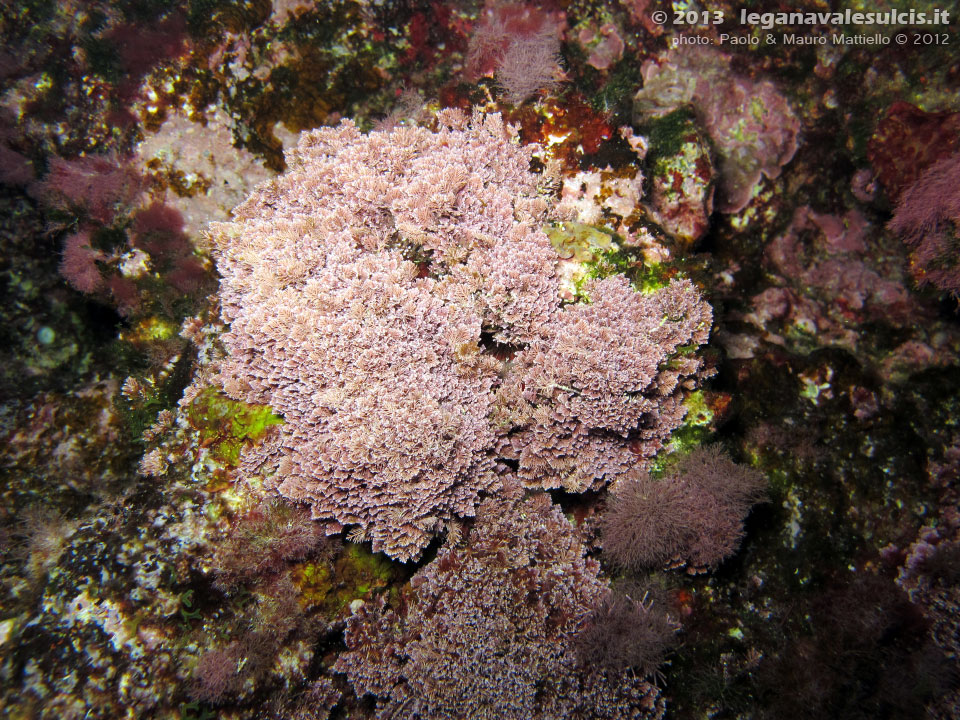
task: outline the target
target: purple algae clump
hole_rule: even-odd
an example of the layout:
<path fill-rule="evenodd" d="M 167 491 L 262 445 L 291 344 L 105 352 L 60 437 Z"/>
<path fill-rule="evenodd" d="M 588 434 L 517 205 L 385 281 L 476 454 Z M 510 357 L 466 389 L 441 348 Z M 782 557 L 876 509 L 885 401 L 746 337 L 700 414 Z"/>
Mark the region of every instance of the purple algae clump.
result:
<path fill-rule="evenodd" d="M 575 636 L 574 647 L 583 665 L 617 670 L 635 669 L 641 677 L 655 677 L 680 627 L 663 609 L 666 605 L 666 592 L 649 592 L 641 583 L 628 583 L 626 592 L 619 588 L 612 591 L 587 618 Z"/>
<path fill-rule="evenodd" d="M 497 0 L 488 0 L 481 11 L 479 21 L 471 36 L 465 63 L 466 78 L 472 82 L 484 75 L 494 75 L 508 103 L 519 105 L 537 92 L 556 88 L 561 70 L 561 40 L 565 23 L 563 13 L 551 12 L 547 9 L 535 6 Z"/>
<path fill-rule="evenodd" d="M 743 535 L 743 520 L 753 505 L 765 496 L 766 478 L 751 467 L 736 465 L 718 446 L 699 448 L 683 459 L 676 470 L 661 478 L 652 478 L 648 472 L 636 469 L 613 489 L 603 521 L 603 549 L 615 566 L 630 569 L 688 564 L 692 569 L 712 568 L 735 552 Z"/>
<path fill-rule="evenodd" d="M 906 244 L 912 248 L 911 266 L 918 283 L 922 285 L 930 284 L 945 292 L 960 294 L 960 261 L 957 256 L 960 249 L 960 152 L 941 160 L 929 167 L 900 197 L 890 228 L 901 236 Z"/>
<path fill-rule="evenodd" d="M 278 494 L 307 505 L 331 533 L 353 524 L 352 539 L 372 539 L 374 549 L 401 560 L 417 559 L 432 537 L 456 517 L 472 517 L 482 494 L 495 494 L 512 466 L 528 486 L 583 490 L 615 479 L 636 463 L 644 465 L 683 418 L 682 391 L 698 377 L 700 360 L 679 350 L 706 342 L 712 315 L 691 282 L 677 280 L 652 293 L 635 292 L 624 278 L 613 277 L 587 284 L 584 293 L 592 301 L 562 305 L 557 254 L 542 227 L 552 220 L 547 200 L 552 178 L 529 171 L 534 146 L 521 146 L 499 116 L 440 111 L 437 130 L 407 127 L 364 135 L 350 122 L 304 134 L 284 176 L 263 185 L 235 211 L 235 221 L 211 226 L 220 274 L 222 315 L 231 327 L 221 338 L 228 355 L 220 362 L 217 380 L 232 399 L 269 406 L 286 420 L 269 441 L 242 457 L 246 473 L 261 472 Z"/>

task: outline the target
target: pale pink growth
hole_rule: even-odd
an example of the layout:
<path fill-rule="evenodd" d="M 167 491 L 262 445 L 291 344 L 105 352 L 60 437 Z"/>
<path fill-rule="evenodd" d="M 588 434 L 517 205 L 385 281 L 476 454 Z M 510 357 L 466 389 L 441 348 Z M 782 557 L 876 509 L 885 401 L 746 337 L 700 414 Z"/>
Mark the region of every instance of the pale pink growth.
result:
<path fill-rule="evenodd" d="M 497 14 L 497 4 L 487 3 L 481 12 L 480 21 L 474 29 L 469 42 L 465 65 L 465 76 L 470 82 L 475 82 L 485 75 L 492 76 L 495 71 L 498 61 L 509 41 L 509 36 Z"/>
<path fill-rule="evenodd" d="M 582 171 L 566 178 L 562 182 L 561 199 L 555 211 L 558 216 L 566 220 L 574 220 L 587 225 L 605 226 L 623 236 L 626 244 L 635 244 L 636 236 L 632 233 L 629 219 L 638 210 L 643 193 L 644 177 L 638 170 L 634 175 L 625 177 L 608 166 L 603 169 L 590 172 Z M 630 142 L 632 136 L 624 136 Z"/>
<path fill-rule="evenodd" d="M 485 75 L 493 75 L 511 43 L 533 38 L 551 36 L 557 38 L 557 46 L 559 51 L 559 39 L 566 22 L 563 12 L 551 12 L 531 4 L 501 0 L 487 0 L 481 12 L 479 22 L 471 36 L 467 53 L 465 75 L 472 82 Z"/>
<path fill-rule="evenodd" d="M 390 112 L 375 124 L 374 130 L 381 131 L 387 131 L 404 122 L 411 123 L 415 122 L 425 114 L 425 101 L 419 92 L 411 88 L 406 88 L 397 94 L 396 103 Z"/>
<path fill-rule="evenodd" d="M 600 196 L 603 186 L 603 174 L 598 171 L 589 172 L 582 171 L 567 177 L 563 179 L 560 201 L 556 209 L 557 214 L 565 220 L 574 220 L 589 225 L 601 225 L 604 221 Z"/>
<path fill-rule="evenodd" d="M 203 124 L 189 120 L 180 113 L 171 113 L 156 132 L 147 132 L 136 150 L 134 164 L 144 176 L 160 181 L 158 185 L 165 185 L 163 177 L 179 176 L 189 183 L 182 197 L 167 187 L 162 196 L 154 195 L 153 205 L 175 209 L 182 215 L 182 230 L 190 237 L 198 237 L 211 220 L 228 220 L 232 208 L 245 199 L 253 188 L 270 177 L 272 173 L 263 167 L 263 163 L 246 150 L 234 146 L 233 121 L 226 113 L 219 109 L 205 114 Z"/>
<path fill-rule="evenodd" d="M 192 697 L 210 703 L 217 703 L 227 696 L 235 695 L 241 691 L 244 678 L 239 671 L 245 661 L 240 643 L 235 641 L 224 647 L 209 650 L 202 655 L 193 671 L 193 682 L 189 690 Z"/>
<path fill-rule="evenodd" d="M 270 22 L 278 26 L 283 25 L 289 20 L 308 11 L 313 10 L 316 4 L 314 0 L 272 0 L 271 4 L 272 6 Z"/>
<path fill-rule="evenodd" d="M 902 193 L 889 227 L 901 236 L 906 244 L 913 248 L 911 259 L 917 281 L 921 284 L 931 284 L 944 291 L 960 294 L 960 207 L 960 154 L 955 154 L 937 162 L 925 171 L 915 183 Z"/>
<path fill-rule="evenodd" d="M 40 580 L 56 565 L 66 547 L 66 542 L 77 528 L 78 522 L 68 520 L 53 509 L 37 506 L 21 510 L 19 516 L 19 524 L 14 533 L 14 555 L 19 557 L 24 563 L 28 576 L 34 580 Z"/>
<path fill-rule="evenodd" d="M 579 42 L 591 52 L 586 63 L 599 70 L 607 70 L 623 57 L 625 45 L 615 25 L 611 23 L 606 23 L 596 30 L 592 27 L 584 27 L 578 35 Z"/>
<path fill-rule="evenodd" d="M 409 126 L 364 135 L 350 122 L 304 134 L 288 160 L 289 172 L 263 185 L 235 211 L 236 222 L 211 226 L 220 274 L 222 316 L 231 326 L 221 339 L 229 354 L 219 365 L 219 382 L 231 398 L 270 406 L 286 420 L 269 441 L 242 456 L 244 472 L 263 472 L 278 493 L 309 506 L 331 533 L 346 527 L 397 559 L 413 559 L 454 518 L 472 516 L 482 494 L 500 490 L 500 460 L 520 457 L 529 442 L 534 455 L 520 464 L 526 481 L 556 488 L 561 465 L 576 487 L 596 486 L 652 455 L 683 416 L 679 383 L 696 375 L 700 365 L 693 357 L 673 357 L 681 346 L 702 344 L 709 330 L 710 310 L 689 283 L 679 282 L 651 295 L 638 294 L 623 280 L 608 279 L 588 288 L 594 304 L 561 308 L 557 256 L 542 228 L 550 219 L 542 192 L 547 181 L 529 171 L 532 148 L 520 146 L 498 115 L 438 113 L 439 131 Z M 524 398 L 524 383 L 579 384 L 582 396 L 560 397 L 564 390 L 548 387 L 536 402 Z"/>
<path fill-rule="evenodd" d="M 489 0 L 481 13 L 481 19 L 471 38 L 466 59 L 466 76 L 472 82 L 485 75 L 493 75 L 504 90 L 507 102 L 518 105 L 536 92 L 553 88 L 558 84 L 560 48 L 560 36 L 566 21 L 562 13 L 550 13 L 533 5 Z"/>
<path fill-rule="evenodd" d="M 675 358 L 670 367 L 666 363 L 682 345 L 698 346 L 707 340 L 712 320 L 712 311 L 689 281 L 676 282 L 648 296 L 635 292 L 621 275 L 587 283 L 584 289 L 591 303 L 567 306 L 541 337 L 515 358 L 515 370 L 500 392 L 500 402 L 510 422 L 524 429 L 505 438 L 500 452 L 518 461 L 520 478 L 535 485 L 581 491 L 616 479 L 637 462 L 642 463 L 657 452 L 663 440 L 682 422 L 684 412 L 680 403 L 681 381 L 696 377 L 701 363 L 694 356 Z"/>
<path fill-rule="evenodd" d="M 649 148 L 649 142 L 647 138 L 641 135 L 636 135 L 632 126 L 627 125 L 619 127 L 619 133 L 623 139 L 627 142 L 633 151 L 637 156 L 639 160 L 644 160 Z"/>
<path fill-rule="evenodd" d="M 159 413 L 155 422 L 148 428 L 143 433 L 142 437 L 145 442 L 152 442 L 158 439 L 168 431 L 172 426 L 175 418 L 170 410 L 165 409 Z M 141 472 L 143 472 L 145 457 L 141 462 Z M 144 474 L 153 474 L 149 473 L 144 472 Z"/>
<path fill-rule="evenodd" d="M 206 325 L 202 317 L 198 316 L 192 316 L 184 319 L 182 324 L 179 335 L 183 338 L 191 342 L 198 347 L 201 346 L 205 338 L 205 332 Z"/>
<path fill-rule="evenodd" d="M 538 197 L 538 178 L 529 172 L 531 148 L 510 143 L 511 133 L 497 116 L 475 116 L 472 122 L 457 112 L 443 112 L 439 133 L 411 126 L 363 135 L 350 123 L 305 134 L 289 159 L 290 172 L 263 186 L 235 211 L 239 223 L 214 225 L 212 238 L 218 249 L 223 314 L 232 327 L 222 339 L 231 353 L 221 367 L 221 383 L 232 397 L 269 405 L 285 417 L 274 455 L 248 458 L 248 466 L 267 460 L 277 469 L 270 482 L 286 497 L 311 504 L 314 516 L 341 525 L 358 525 L 375 547 L 403 560 L 416 557 L 450 517 L 472 515 L 480 492 L 498 488 L 492 451 L 496 439 L 488 421 L 499 364 L 480 354 L 481 333 L 486 329 L 505 340 L 528 339 L 556 310 L 559 300 L 549 242 L 540 230 L 547 207 Z M 441 281 L 421 276 L 423 269 L 404 257 L 420 258 Z"/>
<path fill-rule="evenodd" d="M 152 389 L 152 384 L 149 386 L 134 376 L 128 376 L 121 387 L 121 392 L 126 399 L 137 400 L 145 398 Z"/>
<path fill-rule="evenodd" d="M 489 249 L 474 251 L 465 265 L 456 267 L 450 275 L 451 301 L 470 307 L 483 318 L 484 326 L 494 330 L 493 340 L 507 344 L 525 344 L 542 334 L 543 327 L 555 317 L 557 310 L 557 255 L 548 238 L 540 231 L 526 228 L 513 233 L 502 242 Z"/>
<path fill-rule="evenodd" d="M 84 293 L 93 293 L 103 287 L 103 280 L 96 262 L 105 260 L 106 256 L 100 251 L 93 249 L 90 245 L 90 232 L 83 230 L 67 237 L 64 243 L 64 247 L 59 269 L 60 273 L 74 289 Z"/>
<path fill-rule="evenodd" d="M 140 474 L 150 477 L 157 477 L 163 475 L 166 471 L 168 464 L 165 454 L 160 448 L 155 448 L 142 457 L 139 467 Z"/>
<path fill-rule="evenodd" d="M 864 320 L 878 320 L 899 325 L 912 325 L 924 311 L 906 288 L 899 263 L 884 263 L 884 253 L 876 253 L 875 240 L 871 240 L 871 225 L 859 211 L 853 209 L 842 216 L 815 213 L 808 205 L 797 207 L 787 231 L 770 242 L 765 253 L 766 260 L 784 280 L 792 284 L 796 292 L 769 289 L 754 299 L 755 311 L 750 319 L 764 325 L 770 318 L 783 318 L 796 325 L 802 315 L 810 315 L 821 341 L 825 337 L 836 343 L 848 343 L 842 328 Z"/>
<path fill-rule="evenodd" d="M 511 42 L 497 64 L 496 80 L 505 91 L 505 100 L 511 104 L 518 105 L 537 92 L 554 89 L 558 84 L 557 76 L 561 71 L 559 64 L 560 41 L 556 33 L 547 31 L 527 38 L 520 38 Z"/>

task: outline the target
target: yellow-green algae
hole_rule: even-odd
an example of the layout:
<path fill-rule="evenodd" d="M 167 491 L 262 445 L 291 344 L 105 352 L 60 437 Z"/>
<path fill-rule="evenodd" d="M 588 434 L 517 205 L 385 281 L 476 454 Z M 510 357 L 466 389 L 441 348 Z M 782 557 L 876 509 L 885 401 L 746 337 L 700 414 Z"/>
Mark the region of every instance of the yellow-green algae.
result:
<path fill-rule="evenodd" d="M 626 245 L 620 236 L 608 229 L 577 222 L 563 222 L 546 226 L 544 230 L 558 254 L 566 262 L 578 265 L 576 269 L 564 273 L 565 280 L 571 283 L 574 296 L 579 300 L 590 300 L 582 290 L 587 280 L 604 278 L 619 274 L 624 275 L 638 292 L 649 293 L 666 286 L 675 275 L 675 271 L 661 263 L 651 263 L 645 260 L 640 252 Z"/>
<path fill-rule="evenodd" d="M 364 545 L 348 544 L 345 550 L 330 564 L 322 561 L 301 563 L 293 568 L 293 580 L 299 591 L 301 604 L 305 607 L 317 606 L 327 614 L 336 615 L 354 600 L 368 597 L 371 593 L 389 586 L 398 579 L 398 568 L 382 553 L 373 553 Z"/>
<path fill-rule="evenodd" d="M 216 388 L 205 388 L 184 411 L 188 420 L 199 433 L 200 446 L 209 448 L 214 458 L 228 465 L 236 465 L 239 459 L 239 453 L 245 442 L 251 444 L 262 438 L 271 426 L 283 424 L 283 418 L 275 414 L 270 407 L 252 405 L 230 399 Z"/>

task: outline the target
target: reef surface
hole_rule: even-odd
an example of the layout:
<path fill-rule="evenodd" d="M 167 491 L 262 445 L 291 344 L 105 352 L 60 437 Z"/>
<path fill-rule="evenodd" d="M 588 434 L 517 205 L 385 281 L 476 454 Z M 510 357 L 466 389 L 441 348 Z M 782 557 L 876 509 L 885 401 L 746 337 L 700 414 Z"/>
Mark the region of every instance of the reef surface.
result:
<path fill-rule="evenodd" d="M 52 3 L 30 0 L 0 8 L 0 259 L 5 319 L 0 354 L 0 710 L 8 718 L 288 718 L 498 718 L 953 718 L 960 707 L 960 517 L 956 482 L 960 469 L 960 111 L 956 17 L 934 4 L 832 2 L 666 3 L 659 0 L 155 1 Z"/>

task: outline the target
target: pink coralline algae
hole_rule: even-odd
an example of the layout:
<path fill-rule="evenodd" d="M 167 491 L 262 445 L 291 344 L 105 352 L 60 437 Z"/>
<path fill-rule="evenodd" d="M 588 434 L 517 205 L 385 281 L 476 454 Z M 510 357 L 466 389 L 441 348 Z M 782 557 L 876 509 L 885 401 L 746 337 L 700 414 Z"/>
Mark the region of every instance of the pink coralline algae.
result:
<path fill-rule="evenodd" d="M 664 705 L 656 687 L 628 668 L 610 669 L 582 663 L 575 649 L 576 638 L 587 617 L 607 600 L 610 590 L 599 578 L 597 561 L 586 559 L 575 530 L 544 493 L 522 502 L 485 501 L 478 510 L 476 523 L 464 548 L 449 547 L 411 580 L 412 596 L 397 609 L 386 608 L 383 600 L 363 607 L 349 619 L 346 634 L 347 651 L 339 656 L 335 669 L 346 674 L 358 694 L 377 698 L 376 718 L 461 718 L 511 720 L 574 718 L 617 718 L 646 719 L 663 717 Z M 633 658 L 642 667 L 646 658 Z"/>
<path fill-rule="evenodd" d="M 670 51 L 659 64 L 650 60 L 643 68 L 644 86 L 635 97 L 635 106 L 639 121 L 663 116 L 687 104 L 692 105 L 698 118 L 716 146 L 722 178 L 721 211 L 736 214 L 748 204 L 762 175 L 773 180 L 778 177 L 782 167 L 792 159 L 797 149 L 800 121 L 788 102 L 771 81 L 756 81 L 736 75 L 731 68 L 731 57 L 705 47 L 685 45 Z"/>
<path fill-rule="evenodd" d="M 231 327 L 221 338 L 229 354 L 220 364 L 219 383 L 232 398 L 269 406 L 286 420 L 274 438 L 244 457 L 245 472 L 264 472 L 268 485 L 289 499 L 308 504 L 331 533 L 355 524 L 354 534 L 397 559 L 413 559 L 452 518 L 472 516 L 482 493 L 497 493 L 508 462 L 519 459 L 523 479 L 535 487 L 594 486 L 647 459 L 682 418 L 681 385 L 700 370 L 697 359 L 672 355 L 706 340 L 711 312 L 691 284 L 679 281 L 646 296 L 613 277 L 588 288 L 593 303 L 561 306 L 557 255 L 542 228 L 550 218 L 544 193 L 552 181 L 529 171 L 533 148 L 520 146 L 498 115 L 466 117 L 456 111 L 442 111 L 437 132 L 408 126 L 364 135 L 350 122 L 306 134 L 288 158 L 289 173 L 264 185 L 235 211 L 236 222 L 211 226 L 221 281 L 222 314 Z M 535 448 L 525 455 L 519 435 Z"/>
<path fill-rule="evenodd" d="M 860 339 L 860 328 L 866 322 L 881 322 L 896 327 L 914 327 L 918 317 L 928 317 L 929 313 L 908 290 L 902 259 L 895 250 L 885 246 L 896 244 L 892 238 L 887 239 L 858 211 L 852 210 L 841 216 L 818 213 L 806 205 L 795 209 L 791 223 L 785 232 L 772 240 L 765 251 L 765 264 L 778 275 L 778 286 L 768 288 L 751 299 L 752 309 L 743 319 L 768 332 L 767 340 L 782 345 L 791 344 L 803 350 L 815 342 L 819 346 L 829 344 L 855 349 Z"/>
<path fill-rule="evenodd" d="M 73 287 L 80 292 L 91 293 L 95 292 L 103 286 L 103 279 L 96 262 L 106 260 L 106 255 L 90 246 L 90 233 L 86 231 L 79 231 L 66 238 L 59 268 L 60 273 L 69 283 Z"/>
<path fill-rule="evenodd" d="M 574 493 L 601 486 L 625 473 L 643 457 L 652 457 L 669 434 L 684 418 L 680 385 L 696 375 L 701 363 L 693 356 L 673 358 L 680 345 L 706 342 L 712 315 L 688 281 L 674 283 L 659 292 L 639 297 L 621 275 L 587 283 L 584 290 L 592 302 L 570 306 L 540 337 L 514 359 L 515 369 L 500 391 L 501 407 L 509 408 L 508 424 L 516 429 L 502 441 L 501 454 L 519 462 L 518 473 L 528 484 L 564 488 Z"/>
<path fill-rule="evenodd" d="M 764 256 L 780 274 L 802 288 L 807 287 L 815 288 L 819 299 L 832 303 L 843 317 L 853 320 L 881 317 L 901 323 L 911 322 L 918 311 L 904 285 L 896 275 L 889 277 L 882 264 L 873 259 L 877 249 L 871 242 L 871 233 L 875 232 L 863 215 L 856 211 L 850 211 L 841 217 L 817 213 L 804 205 L 795 211 L 793 221 L 786 233 L 772 241 Z"/>
<path fill-rule="evenodd" d="M 578 32 L 576 37 L 581 46 L 590 52 L 586 63 L 599 70 L 607 70 L 622 58 L 625 48 L 625 44 L 618 31 L 616 25 L 609 23 L 605 23 L 597 29 L 591 25 L 586 25 Z"/>
<path fill-rule="evenodd" d="M 900 197 L 890 228 L 901 236 L 906 244 L 913 248 L 911 259 L 912 270 L 919 284 L 930 284 L 945 292 L 960 294 L 960 152 L 931 165 Z"/>
<path fill-rule="evenodd" d="M 146 132 L 144 139 L 137 148 L 133 162 L 138 171 L 160 189 L 152 192 L 154 199 L 161 198 L 164 204 L 179 211 L 182 216 L 185 233 L 194 238 L 211 221 L 228 220 L 230 210 L 248 196 L 250 191 L 272 174 L 250 152 L 233 146 L 233 126 L 225 112 L 206 112 L 203 124 L 189 120 L 181 113 L 171 113 L 156 132 Z M 169 185 L 168 178 L 177 178 L 177 193 Z"/>

